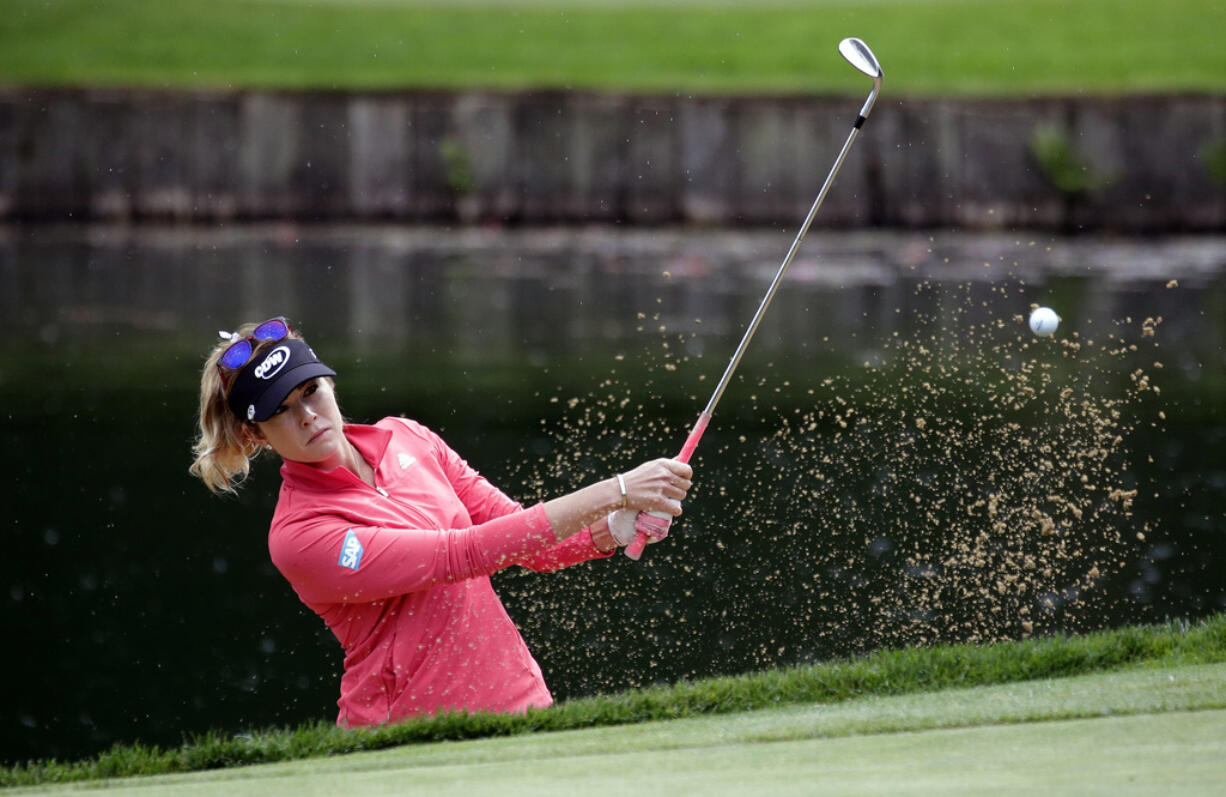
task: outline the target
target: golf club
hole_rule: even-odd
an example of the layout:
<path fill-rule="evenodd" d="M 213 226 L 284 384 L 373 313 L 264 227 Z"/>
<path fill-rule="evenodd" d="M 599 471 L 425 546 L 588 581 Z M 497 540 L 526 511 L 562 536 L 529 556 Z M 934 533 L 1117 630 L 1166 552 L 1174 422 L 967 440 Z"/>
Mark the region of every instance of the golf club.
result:
<path fill-rule="evenodd" d="M 879 62 L 865 43 L 857 38 L 846 38 L 837 45 L 840 53 L 853 67 L 873 79 L 873 87 L 855 122 L 853 127 L 784 259 L 705 408 L 690 432 L 677 459 L 682 462 L 688 462 L 704 432 L 717 405 L 776 292 L 797 251 L 843 163 L 846 156 L 873 107 L 881 87 L 883 75 Z M 641 530 L 634 541 L 626 547 L 625 554 L 634 561 L 639 559 L 650 537 Z M 650 512 L 666 526 L 672 517 L 664 513 Z"/>

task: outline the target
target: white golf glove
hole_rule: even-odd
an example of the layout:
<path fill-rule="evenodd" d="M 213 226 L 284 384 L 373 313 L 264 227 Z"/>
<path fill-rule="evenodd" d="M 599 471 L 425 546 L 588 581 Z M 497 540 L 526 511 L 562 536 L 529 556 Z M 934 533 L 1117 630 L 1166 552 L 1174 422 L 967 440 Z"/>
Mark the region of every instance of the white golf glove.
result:
<path fill-rule="evenodd" d="M 658 515 L 638 512 L 632 509 L 619 509 L 608 515 L 608 526 L 611 535 L 619 547 L 624 547 L 633 542 L 640 530 L 648 535 L 648 544 L 658 542 L 667 536 L 672 517 L 662 513 Z"/>
<path fill-rule="evenodd" d="M 608 527 L 611 535 L 619 547 L 624 547 L 634 540 L 637 533 L 635 527 L 636 510 L 620 509 L 615 511 L 608 516 Z"/>

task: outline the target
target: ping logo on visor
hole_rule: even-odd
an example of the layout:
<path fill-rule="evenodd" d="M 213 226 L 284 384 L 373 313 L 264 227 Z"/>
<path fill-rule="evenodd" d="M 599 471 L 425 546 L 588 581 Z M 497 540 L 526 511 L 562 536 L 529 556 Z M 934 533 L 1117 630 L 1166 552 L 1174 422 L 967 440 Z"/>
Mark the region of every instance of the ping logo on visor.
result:
<path fill-rule="evenodd" d="M 274 348 L 254 370 L 254 377 L 265 380 L 271 379 L 291 360 L 291 353 L 287 346 L 282 345 Z"/>
<path fill-rule="evenodd" d="M 338 563 L 341 566 L 355 571 L 358 570 L 364 550 L 358 538 L 351 528 L 349 529 L 345 538 Z"/>

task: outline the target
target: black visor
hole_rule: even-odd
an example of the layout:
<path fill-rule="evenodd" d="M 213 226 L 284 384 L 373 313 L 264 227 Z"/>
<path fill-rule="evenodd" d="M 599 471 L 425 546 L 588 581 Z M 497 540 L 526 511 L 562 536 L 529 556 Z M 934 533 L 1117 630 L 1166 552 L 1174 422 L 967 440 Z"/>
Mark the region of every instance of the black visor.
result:
<path fill-rule="evenodd" d="M 228 407 L 240 420 L 259 422 L 268 420 L 290 392 L 309 379 L 322 376 L 336 376 L 336 372 L 319 361 L 312 349 L 304 341 L 286 338 L 254 357 L 236 375 L 228 399 Z"/>

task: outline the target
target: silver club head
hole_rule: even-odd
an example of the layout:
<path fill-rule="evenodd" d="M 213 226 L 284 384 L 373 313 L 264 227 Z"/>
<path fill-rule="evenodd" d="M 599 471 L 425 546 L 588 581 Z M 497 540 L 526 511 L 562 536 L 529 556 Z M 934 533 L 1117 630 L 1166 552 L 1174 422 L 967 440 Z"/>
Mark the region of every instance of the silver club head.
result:
<path fill-rule="evenodd" d="M 840 43 L 838 48 L 843 57 L 857 69 L 875 80 L 879 80 L 884 76 L 879 63 L 870 49 L 862 40 L 853 37 L 843 39 Z"/>
<path fill-rule="evenodd" d="M 843 57 L 858 70 L 873 79 L 873 88 L 860 113 L 860 117 L 856 124 L 857 131 L 868 116 L 875 102 L 881 87 L 883 78 L 883 73 L 880 65 L 873 53 L 863 41 L 857 38 L 851 37 L 842 40 L 839 45 L 839 50 Z"/>

